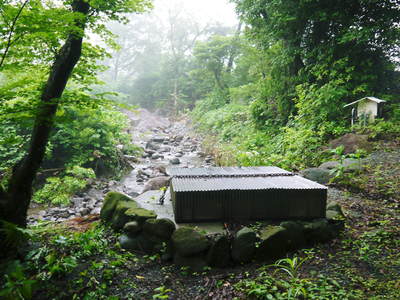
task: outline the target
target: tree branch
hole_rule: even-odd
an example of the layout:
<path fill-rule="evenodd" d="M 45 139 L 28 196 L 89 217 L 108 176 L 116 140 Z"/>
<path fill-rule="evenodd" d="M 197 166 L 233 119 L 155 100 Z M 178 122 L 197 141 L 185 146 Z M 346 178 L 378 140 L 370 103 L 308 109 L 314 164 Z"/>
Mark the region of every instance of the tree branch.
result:
<path fill-rule="evenodd" d="M 0 68 L 1 68 L 3 64 L 11 46 L 12 42 L 12 38 L 15 28 L 17 21 L 26 5 L 28 4 L 29 0 L 25 0 L 25 1 L 22 5 L 18 11 L 17 15 L 14 17 L 9 33 L 5 50 L 1 58 L 0 63 Z"/>

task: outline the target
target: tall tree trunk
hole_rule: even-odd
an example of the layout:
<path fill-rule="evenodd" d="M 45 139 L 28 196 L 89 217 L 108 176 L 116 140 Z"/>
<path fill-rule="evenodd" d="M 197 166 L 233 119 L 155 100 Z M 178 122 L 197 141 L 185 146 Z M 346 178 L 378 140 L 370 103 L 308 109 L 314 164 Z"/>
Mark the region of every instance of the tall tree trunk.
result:
<path fill-rule="evenodd" d="M 46 84 L 41 96 L 41 100 L 36 117 L 29 149 L 25 158 L 18 164 L 14 168 L 8 187 L 6 191 L 0 191 L 0 219 L 17 224 L 19 226 L 26 227 L 27 213 L 32 194 L 32 185 L 44 157 L 46 148 L 52 128 L 53 128 L 54 118 L 58 105 L 58 100 L 62 95 L 72 71 L 81 56 L 83 34 L 89 9 L 89 4 L 84 0 L 73 0 L 72 5 L 73 12 L 83 14 L 84 18 L 78 17 L 75 24 L 83 31 L 79 34 L 72 32 L 70 33 L 55 59 Z"/>

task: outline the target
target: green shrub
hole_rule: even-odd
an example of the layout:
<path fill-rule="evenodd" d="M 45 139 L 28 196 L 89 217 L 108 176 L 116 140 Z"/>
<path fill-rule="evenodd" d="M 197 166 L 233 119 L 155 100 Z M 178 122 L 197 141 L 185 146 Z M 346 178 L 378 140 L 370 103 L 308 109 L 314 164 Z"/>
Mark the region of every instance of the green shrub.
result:
<path fill-rule="evenodd" d="M 35 193 L 33 197 L 33 201 L 40 203 L 45 203 L 59 205 L 65 205 L 69 204 L 70 198 L 76 193 L 84 189 L 88 185 L 88 180 L 96 177 L 94 171 L 89 168 L 83 168 L 75 165 L 72 169 L 67 169 L 64 176 L 58 177 L 51 177 L 47 178 L 46 183 L 43 188 L 39 190 Z"/>

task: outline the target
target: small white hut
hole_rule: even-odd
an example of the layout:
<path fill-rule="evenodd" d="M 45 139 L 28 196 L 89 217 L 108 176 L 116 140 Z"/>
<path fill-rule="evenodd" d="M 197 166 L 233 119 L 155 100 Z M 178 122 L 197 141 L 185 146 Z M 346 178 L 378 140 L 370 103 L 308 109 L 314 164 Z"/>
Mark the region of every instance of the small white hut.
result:
<path fill-rule="evenodd" d="M 367 122 L 373 122 L 377 118 L 382 117 L 382 105 L 387 101 L 373 97 L 365 97 L 363 98 L 348 104 L 343 107 L 354 106 L 352 110 L 352 126 L 357 119 L 363 119 Z"/>

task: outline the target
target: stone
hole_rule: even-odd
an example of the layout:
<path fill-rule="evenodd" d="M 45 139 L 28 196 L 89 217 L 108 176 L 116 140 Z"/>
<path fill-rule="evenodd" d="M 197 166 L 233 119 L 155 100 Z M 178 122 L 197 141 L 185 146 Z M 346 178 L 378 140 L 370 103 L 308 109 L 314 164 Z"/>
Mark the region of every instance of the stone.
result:
<path fill-rule="evenodd" d="M 235 262 L 244 263 L 251 261 L 255 252 L 257 239 L 256 233 L 248 227 L 244 227 L 236 233 L 235 237 L 232 244 L 232 257 Z"/>
<path fill-rule="evenodd" d="M 210 266 L 223 268 L 228 266 L 231 258 L 230 255 L 231 244 L 228 237 L 225 235 L 221 234 L 217 235 L 212 244 L 208 252 L 207 257 L 207 262 Z"/>
<path fill-rule="evenodd" d="M 157 153 L 154 153 L 151 157 L 151 159 L 162 159 L 165 158 L 161 155 Z"/>
<path fill-rule="evenodd" d="M 129 222 L 124 225 L 123 230 L 125 232 L 129 235 L 134 236 L 139 233 L 142 229 L 142 228 L 138 223 L 137 221 L 131 221 L 133 222 Z"/>
<path fill-rule="evenodd" d="M 160 149 L 160 145 L 157 144 L 150 141 L 148 143 L 147 141 L 145 148 L 148 149 L 155 151 L 158 151 Z"/>
<path fill-rule="evenodd" d="M 182 256 L 177 253 L 176 253 L 173 260 L 174 264 L 178 267 L 188 267 L 190 271 L 195 272 L 200 272 L 204 271 L 204 270 L 207 265 L 205 258 L 201 256 L 197 256 L 189 257 Z"/>
<path fill-rule="evenodd" d="M 360 160 L 349 158 L 347 158 L 342 161 L 344 162 L 334 161 L 329 161 L 324 163 L 319 166 L 320 169 L 324 169 L 331 170 L 336 168 L 343 167 L 344 171 L 349 172 L 361 171 L 364 167 L 363 164 L 364 160 Z"/>
<path fill-rule="evenodd" d="M 145 209 L 143 208 L 129 208 L 125 213 L 126 217 L 127 215 L 129 219 L 132 219 L 138 222 L 140 226 L 146 222 L 146 220 L 152 219 L 155 219 L 157 216 L 154 211 Z"/>
<path fill-rule="evenodd" d="M 116 207 L 119 201 L 131 201 L 133 200 L 129 197 L 123 194 L 116 192 L 108 192 L 105 196 L 103 205 L 100 212 L 100 216 L 103 221 L 110 221 L 114 213 Z"/>
<path fill-rule="evenodd" d="M 89 214 L 90 213 L 90 209 L 88 208 L 81 208 L 79 211 L 79 212 L 81 216 L 85 216 Z"/>
<path fill-rule="evenodd" d="M 169 219 L 165 218 L 161 218 L 163 219 L 150 219 L 146 220 L 143 226 L 143 231 L 147 234 L 151 236 L 154 236 L 164 241 L 168 241 L 175 230 L 176 226 L 175 226 L 174 222 Z"/>
<path fill-rule="evenodd" d="M 143 236 L 139 235 L 135 237 L 131 237 L 127 235 L 124 234 L 119 237 L 119 241 L 121 248 L 131 251 L 138 251 L 147 253 L 151 253 L 155 252 L 155 244 L 151 241 L 147 239 Z"/>
<path fill-rule="evenodd" d="M 132 201 L 120 201 L 115 208 L 113 215 L 111 219 L 112 226 L 115 230 L 119 230 L 123 228 L 125 224 L 131 221 L 133 221 L 136 219 L 131 215 L 127 215 L 126 212 L 127 211 L 132 208 L 138 208 L 136 202 Z"/>
<path fill-rule="evenodd" d="M 181 153 L 177 153 L 176 152 L 175 157 L 179 158 L 183 156 L 183 154 Z"/>
<path fill-rule="evenodd" d="M 162 136 L 156 136 L 154 137 L 153 138 L 152 136 L 151 141 L 156 143 L 160 143 L 164 142 L 164 141 L 166 138 Z"/>
<path fill-rule="evenodd" d="M 344 146 L 344 150 L 343 153 L 346 154 L 353 153 L 357 151 L 359 149 L 363 149 L 369 151 L 373 150 L 373 145 L 372 143 L 368 141 L 368 135 L 361 135 L 352 133 L 348 133 L 339 138 L 332 140 L 329 144 L 329 148 L 334 149 L 340 146 Z"/>
<path fill-rule="evenodd" d="M 172 240 L 174 248 L 180 256 L 192 256 L 200 253 L 205 251 L 209 248 L 210 244 L 205 235 L 204 235 L 189 227 L 179 227 L 172 235 Z"/>
<path fill-rule="evenodd" d="M 342 217 L 342 215 L 336 211 L 334 210 L 327 210 L 326 213 L 326 219 L 330 220 L 334 220 L 338 218 Z"/>
<path fill-rule="evenodd" d="M 145 185 L 143 191 L 143 193 L 151 190 L 158 190 L 169 185 L 170 177 L 166 176 L 160 176 L 150 179 Z"/>
<path fill-rule="evenodd" d="M 180 164 L 180 162 L 179 158 L 172 158 L 169 162 L 171 163 L 169 164 L 176 165 Z"/>
<path fill-rule="evenodd" d="M 303 177 L 321 184 L 326 184 L 335 176 L 330 171 L 326 169 L 314 168 L 308 168 L 310 169 L 305 169 L 300 172 L 300 173 Z"/>
<path fill-rule="evenodd" d="M 171 152 L 171 147 L 167 146 L 162 146 L 159 151 L 162 153 L 169 152 Z"/>
<path fill-rule="evenodd" d="M 308 242 L 311 243 L 322 242 L 326 242 L 334 238 L 337 233 L 335 229 L 329 224 L 328 220 L 324 219 L 317 219 L 312 222 L 308 223 L 305 224 L 304 228 L 305 232 L 305 236 Z"/>
<path fill-rule="evenodd" d="M 271 259 L 275 259 L 281 257 L 285 255 L 288 248 L 287 235 L 287 229 L 281 226 L 270 226 L 263 229 L 260 234 L 261 241 L 257 250 L 257 259 L 264 260 Z"/>
<path fill-rule="evenodd" d="M 340 205 L 335 201 L 331 201 L 327 203 L 327 205 L 326 210 L 329 211 L 333 211 L 337 212 L 340 216 L 344 216 L 344 214 Z"/>
<path fill-rule="evenodd" d="M 286 237 L 287 246 L 288 250 L 295 250 L 303 248 L 306 244 L 306 240 L 304 234 L 304 226 L 301 222 L 291 221 L 280 222 L 280 226 L 286 229 L 285 233 Z"/>

